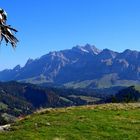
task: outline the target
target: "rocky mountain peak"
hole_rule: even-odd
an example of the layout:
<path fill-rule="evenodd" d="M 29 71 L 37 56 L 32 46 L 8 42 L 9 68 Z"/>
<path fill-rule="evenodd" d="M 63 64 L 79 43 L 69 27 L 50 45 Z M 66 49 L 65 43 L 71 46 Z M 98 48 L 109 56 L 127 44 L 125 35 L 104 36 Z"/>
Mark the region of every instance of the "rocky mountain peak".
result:
<path fill-rule="evenodd" d="M 103 57 L 102 58 L 106 59 L 109 58 L 115 58 L 116 57 L 118 53 L 113 51 L 106 48 L 107 49 L 103 49 L 103 51 L 99 54 Z"/>
<path fill-rule="evenodd" d="M 88 53 L 94 55 L 96 55 L 100 53 L 102 51 L 98 49 L 93 45 L 87 44 L 84 46 L 80 46 L 78 45 L 72 48 L 72 50 L 77 51 L 83 53 Z"/>
<path fill-rule="evenodd" d="M 14 67 L 13 70 L 16 71 L 20 70 L 22 68 L 20 67 L 22 66 L 18 65 Z"/>
<path fill-rule="evenodd" d="M 33 59 L 29 58 L 26 63 L 25 66 L 29 65 L 30 64 L 34 61 Z"/>

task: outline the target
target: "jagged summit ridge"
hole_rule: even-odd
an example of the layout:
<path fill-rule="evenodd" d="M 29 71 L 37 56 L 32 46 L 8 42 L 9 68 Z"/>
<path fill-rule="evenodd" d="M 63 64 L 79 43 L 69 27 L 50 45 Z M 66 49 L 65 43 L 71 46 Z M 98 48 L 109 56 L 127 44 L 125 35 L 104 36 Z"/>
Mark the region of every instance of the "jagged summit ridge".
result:
<path fill-rule="evenodd" d="M 77 82 L 86 81 L 92 80 L 93 82 L 103 78 L 103 79 L 107 79 L 111 80 L 109 84 L 115 84 L 117 79 L 121 80 L 130 81 L 136 81 L 136 82 L 140 81 L 140 52 L 136 51 L 126 50 L 125 51 L 120 53 L 107 49 L 100 50 L 98 49 L 93 45 L 86 44 L 85 46 L 80 46 L 78 45 L 70 49 L 58 51 L 54 51 L 47 54 L 39 58 L 34 60 L 30 59 L 27 62 L 24 67 L 17 66 L 13 69 L 9 70 L 4 70 L 0 72 L 0 80 L 2 81 L 17 80 L 36 83 L 48 83 L 59 84 L 61 85 L 73 82 Z M 96 81 L 94 84 L 91 84 L 96 87 L 98 85 Z M 106 78 L 108 77 L 107 74 L 111 78 Z"/>
<path fill-rule="evenodd" d="M 72 48 L 72 50 L 75 50 L 87 53 L 95 54 L 96 55 L 100 53 L 102 51 L 98 49 L 93 45 L 87 44 L 84 46 L 80 46 L 78 45 Z"/>

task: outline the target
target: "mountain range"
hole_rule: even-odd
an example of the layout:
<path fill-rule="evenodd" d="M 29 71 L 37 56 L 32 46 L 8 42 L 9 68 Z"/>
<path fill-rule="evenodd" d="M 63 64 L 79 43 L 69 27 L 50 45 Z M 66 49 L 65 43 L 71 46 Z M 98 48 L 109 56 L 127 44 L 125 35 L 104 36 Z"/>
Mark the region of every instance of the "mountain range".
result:
<path fill-rule="evenodd" d="M 22 82 L 27 82 L 35 84 L 44 85 L 48 86 L 49 85 L 62 86 L 72 88 L 86 88 L 90 89 L 101 88 L 106 88 L 119 86 L 123 86 L 140 85 L 140 52 L 131 50 L 128 49 L 122 52 L 116 52 L 108 49 L 98 50 L 94 45 L 86 44 L 85 46 L 81 46 L 77 45 L 71 49 L 64 50 L 51 52 L 37 59 L 33 60 L 34 59 L 29 59 L 26 64 L 22 67 L 18 65 L 12 69 L 6 69 L 0 72 L 0 81 L 7 81 L 14 80 Z"/>

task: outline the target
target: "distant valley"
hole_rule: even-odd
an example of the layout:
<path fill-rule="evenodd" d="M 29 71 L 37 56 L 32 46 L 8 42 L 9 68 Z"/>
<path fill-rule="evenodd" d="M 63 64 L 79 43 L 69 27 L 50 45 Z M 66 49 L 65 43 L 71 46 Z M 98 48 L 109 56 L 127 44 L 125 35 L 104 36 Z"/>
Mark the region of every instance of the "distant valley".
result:
<path fill-rule="evenodd" d="M 5 83 L 0 82 L 0 125 L 13 122 L 17 117 L 21 117 L 30 114 L 39 109 L 44 108 L 55 108 L 72 106 L 89 105 L 97 104 L 112 103 L 123 103 L 136 102 L 140 102 L 140 90 L 137 89 L 133 86 L 120 90 L 117 92 L 116 90 L 116 94 L 106 94 L 101 91 L 101 92 L 90 91 L 86 90 L 80 90 L 61 88 L 57 88 L 49 87 L 45 88 L 40 86 L 37 86 L 32 84 L 24 83 L 20 83 L 13 81 L 9 82 L 5 82 Z"/>
<path fill-rule="evenodd" d="M 56 88 L 46 88 L 27 83 L 20 83 L 13 81 L 9 81 L 11 82 L 0 82 L 0 124 L 4 124 L 8 122 L 12 121 L 16 118 L 14 117 L 24 116 L 32 113 L 36 110 L 42 108 L 51 108 L 73 106 L 84 105 L 91 104 L 95 104 L 101 100 L 103 100 L 103 96 L 95 93 L 93 92 L 88 92 L 70 89 Z"/>

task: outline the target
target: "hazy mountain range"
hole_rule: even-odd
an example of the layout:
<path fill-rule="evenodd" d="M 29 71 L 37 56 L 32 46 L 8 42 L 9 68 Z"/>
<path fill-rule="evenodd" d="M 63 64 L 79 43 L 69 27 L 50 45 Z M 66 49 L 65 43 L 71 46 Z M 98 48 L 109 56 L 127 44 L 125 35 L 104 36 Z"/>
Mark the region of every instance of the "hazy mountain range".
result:
<path fill-rule="evenodd" d="M 80 88 L 107 88 L 113 86 L 125 86 L 136 85 L 140 84 L 140 52 L 136 51 L 128 50 L 123 51 L 125 52 L 116 52 L 108 49 L 100 50 L 96 48 L 96 47 L 92 45 L 87 44 L 84 46 L 76 46 L 71 49 L 64 50 L 51 52 L 35 60 L 29 59 L 23 68 L 19 65 L 12 69 L 7 69 L 0 72 L 0 81 L 6 81 L 15 80 L 33 83 L 37 84 L 50 85 L 48 84 L 54 85 L 58 85 L 67 87 Z"/>

